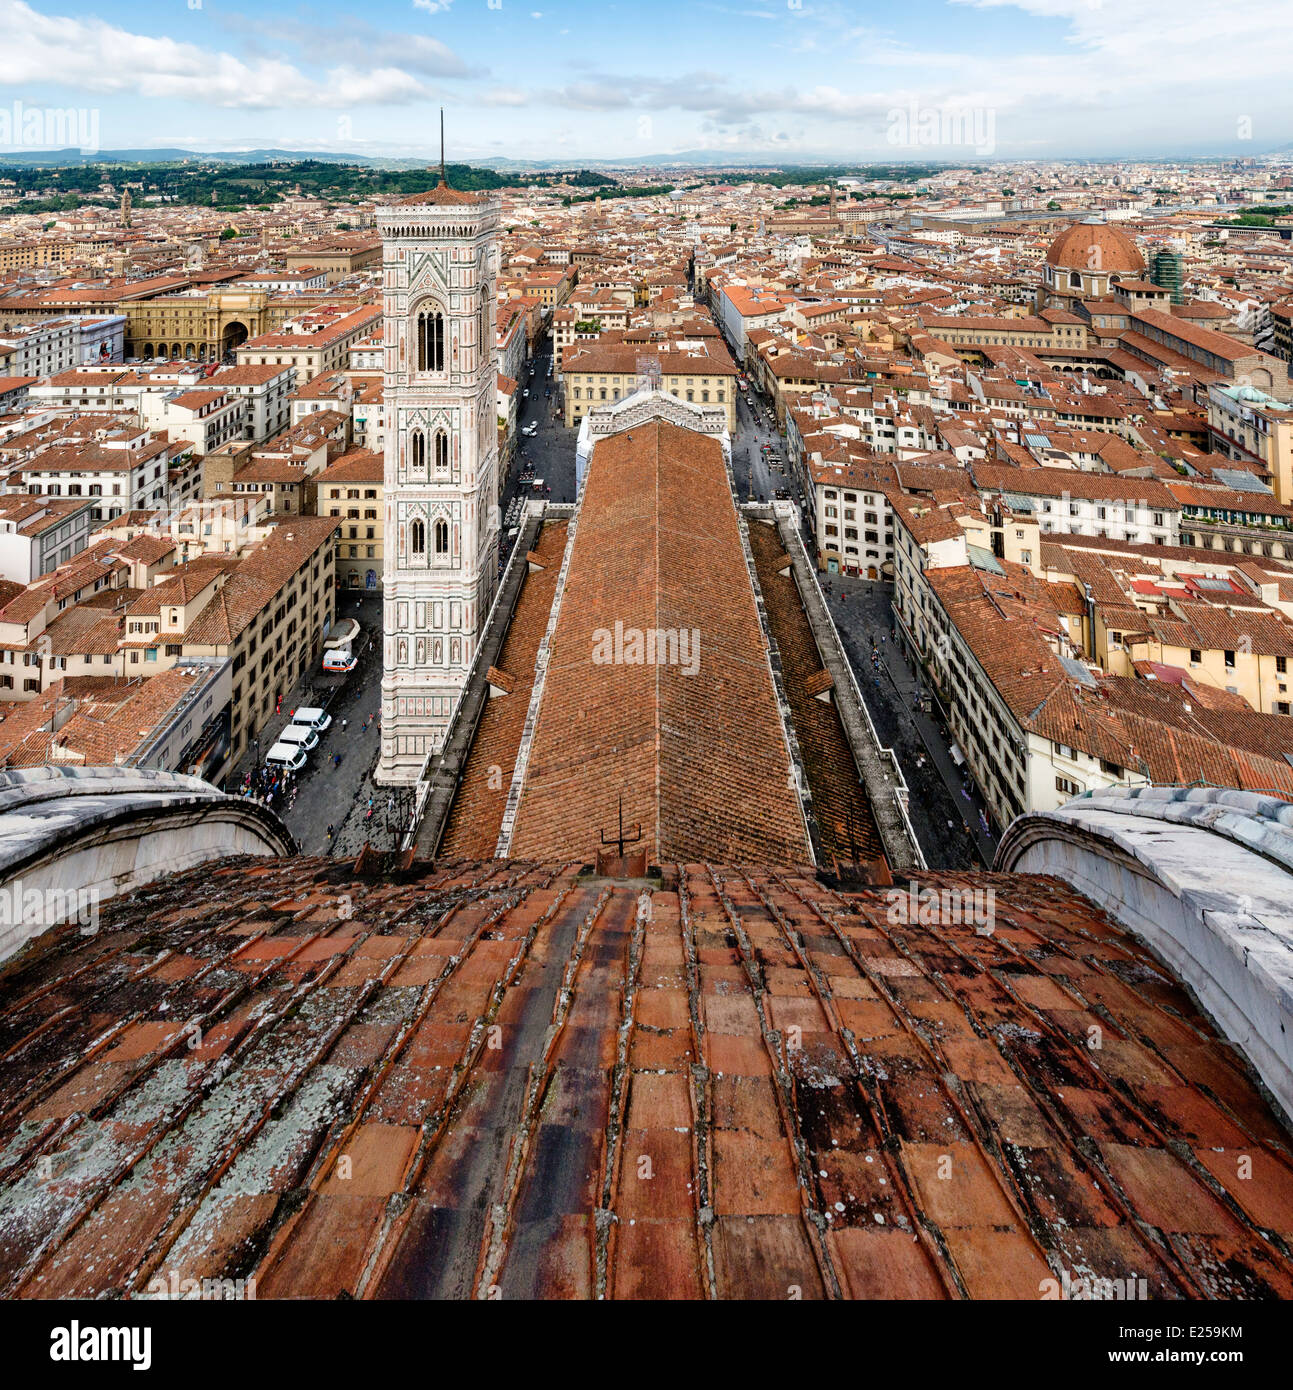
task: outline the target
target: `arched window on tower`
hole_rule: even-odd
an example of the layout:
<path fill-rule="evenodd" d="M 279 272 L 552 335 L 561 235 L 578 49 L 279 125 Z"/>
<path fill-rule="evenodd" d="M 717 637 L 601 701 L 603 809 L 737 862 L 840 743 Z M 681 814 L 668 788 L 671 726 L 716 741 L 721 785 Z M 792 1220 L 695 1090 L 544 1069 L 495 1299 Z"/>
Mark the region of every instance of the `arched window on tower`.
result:
<path fill-rule="evenodd" d="M 480 360 L 482 364 L 489 359 L 491 349 L 491 345 L 487 336 L 487 311 L 488 299 L 487 292 L 482 291 L 479 312 L 479 323 L 478 336 Z"/>
<path fill-rule="evenodd" d="M 442 430 L 436 433 L 434 440 L 434 458 L 435 468 L 437 473 L 447 472 L 449 467 L 449 441 L 446 433 Z"/>
<path fill-rule="evenodd" d="M 425 469 L 426 463 L 425 438 L 420 429 L 413 432 L 411 443 L 411 466 L 414 471 L 420 471 Z"/>
<path fill-rule="evenodd" d="M 419 311 L 416 322 L 417 336 L 417 370 L 422 371 L 442 372 L 444 368 L 444 352 L 445 322 L 443 313 L 434 306 L 428 306 Z"/>
<path fill-rule="evenodd" d="M 419 518 L 413 522 L 411 529 L 411 546 L 412 552 L 415 556 L 425 554 L 426 546 L 425 523 Z"/>
<path fill-rule="evenodd" d="M 1077 271 L 1070 272 L 1069 281 L 1070 288 L 1081 288 L 1081 276 Z"/>
<path fill-rule="evenodd" d="M 443 519 L 438 519 L 434 526 L 434 539 L 435 555 L 440 556 L 446 556 L 449 552 L 449 532 L 448 523 Z"/>

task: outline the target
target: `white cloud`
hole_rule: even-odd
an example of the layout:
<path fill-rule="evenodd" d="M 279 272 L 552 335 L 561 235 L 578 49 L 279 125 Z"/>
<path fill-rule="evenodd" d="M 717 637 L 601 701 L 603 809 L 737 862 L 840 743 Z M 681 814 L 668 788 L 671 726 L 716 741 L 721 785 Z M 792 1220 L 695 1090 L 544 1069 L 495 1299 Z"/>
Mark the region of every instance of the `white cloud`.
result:
<path fill-rule="evenodd" d="M 488 106 L 505 107 L 516 107 L 528 105 L 531 98 L 523 89 L 512 87 L 496 87 L 485 92 L 479 99 L 482 103 Z"/>
<path fill-rule="evenodd" d="M 425 98 L 429 92 L 422 82 L 399 66 L 387 65 L 367 70 L 342 62 L 316 80 L 288 62 L 270 58 L 247 62 L 231 54 L 159 36 L 135 33 L 100 20 L 41 15 L 22 0 L 0 0 L 0 28 L 7 36 L 0 50 L 0 83 L 18 90 L 46 82 L 80 89 L 87 94 L 123 94 L 194 101 L 225 108 L 337 108 L 368 104 L 397 104 Z"/>

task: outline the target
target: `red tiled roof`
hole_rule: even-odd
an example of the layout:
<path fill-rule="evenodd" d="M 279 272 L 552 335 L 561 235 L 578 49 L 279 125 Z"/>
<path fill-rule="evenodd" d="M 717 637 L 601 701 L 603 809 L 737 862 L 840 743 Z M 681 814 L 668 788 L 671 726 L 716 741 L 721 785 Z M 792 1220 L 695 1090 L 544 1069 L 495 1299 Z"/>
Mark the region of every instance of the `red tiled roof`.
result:
<path fill-rule="evenodd" d="M 358 880 L 331 859 L 219 862 L 105 905 L 98 934 L 55 928 L 0 971 L 0 1288 L 7 1297 L 92 1297 L 146 1291 L 152 1277 L 255 1279 L 257 1298 L 470 1297 L 496 1285 L 503 1298 L 786 1298 L 954 1297 L 1036 1299 L 1058 1268 L 1142 1281 L 1148 1298 L 1293 1297 L 1293 1173 L 1285 1130 L 1231 1048 L 1163 966 L 1064 883 L 1025 876 L 932 876 L 927 892 L 994 895 L 995 928 L 895 921 L 895 900 L 880 890 L 845 894 L 792 871 L 668 870 L 641 911 L 639 885 L 581 881 L 576 871 L 511 863 L 415 865 L 408 880 Z M 481 1020 L 497 1025 L 501 1048 L 484 1046 Z"/>
<path fill-rule="evenodd" d="M 811 857 L 798 796 L 791 789 L 789 756 L 719 440 L 659 421 L 601 440 L 591 460 L 512 843 L 513 855 L 535 858 L 593 855 L 603 831 L 615 828 L 620 793 L 626 827 L 640 826 L 651 862 L 677 858 L 790 863 Z M 623 656 L 634 633 L 675 633 L 672 665 L 595 660 L 619 623 Z M 700 639 L 695 673 L 679 660 L 682 636 Z"/>

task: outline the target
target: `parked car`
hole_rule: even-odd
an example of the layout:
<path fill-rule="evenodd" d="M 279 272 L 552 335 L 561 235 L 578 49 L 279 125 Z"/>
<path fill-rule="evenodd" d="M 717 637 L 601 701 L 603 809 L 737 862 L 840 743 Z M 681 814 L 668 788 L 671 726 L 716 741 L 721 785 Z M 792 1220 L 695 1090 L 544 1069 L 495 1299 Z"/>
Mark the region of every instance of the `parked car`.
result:
<path fill-rule="evenodd" d="M 317 747 L 319 740 L 319 735 L 314 729 L 308 726 L 289 723 L 279 736 L 278 742 L 296 745 L 304 752 L 308 752 Z"/>
<path fill-rule="evenodd" d="M 300 707 L 293 713 L 291 723 L 303 725 L 313 729 L 319 733 L 325 732 L 331 725 L 332 719 L 322 708 L 314 707 Z"/>
<path fill-rule="evenodd" d="M 275 743 L 266 756 L 266 767 L 299 771 L 306 765 L 306 753 L 298 744 L 279 741 Z"/>
<path fill-rule="evenodd" d="M 330 673 L 347 673 L 355 669 L 357 665 L 357 657 L 347 650 L 325 652 L 322 664 L 323 671 Z"/>

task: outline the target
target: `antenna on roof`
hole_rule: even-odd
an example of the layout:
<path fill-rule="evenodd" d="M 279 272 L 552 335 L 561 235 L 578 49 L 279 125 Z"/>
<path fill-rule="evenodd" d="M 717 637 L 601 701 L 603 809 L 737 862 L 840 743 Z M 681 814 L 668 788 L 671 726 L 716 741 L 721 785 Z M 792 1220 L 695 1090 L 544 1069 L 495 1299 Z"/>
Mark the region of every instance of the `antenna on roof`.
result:
<path fill-rule="evenodd" d="M 622 810 L 622 792 L 618 799 L 618 834 L 608 839 L 604 831 L 599 833 L 602 845 L 616 844 L 618 856 L 622 859 L 624 855 L 624 848 L 626 843 L 634 843 L 642 839 L 640 822 L 636 828 L 634 836 L 626 837 L 624 833 Z"/>
<path fill-rule="evenodd" d="M 440 174 L 441 185 L 447 187 L 447 180 L 444 149 L 444 117 L 443 106 L 440 109 L 440 143 L 441 147 Z"/>

